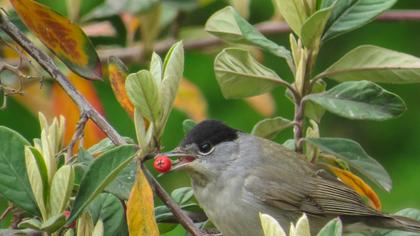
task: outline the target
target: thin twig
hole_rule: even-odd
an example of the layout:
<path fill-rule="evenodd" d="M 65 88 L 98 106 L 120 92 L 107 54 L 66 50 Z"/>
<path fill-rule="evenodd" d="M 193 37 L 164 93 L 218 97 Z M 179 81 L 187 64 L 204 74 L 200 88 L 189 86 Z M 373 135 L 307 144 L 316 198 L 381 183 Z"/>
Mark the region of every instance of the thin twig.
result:
<path fill-rule="evenodd" d="M 304 103 L 301 99 L 300 101 L 295 101 L 296 103 L 295 107 L 294 124 L 295 124 L 294 128 L 294 132 L 295 150 L 296 152 L 301 153 L 303 152 L 303 149 L 301 140 L 303 136 L 304 126 Z"/>
<path fill-rule="evenodd" d="M 419 21 L 420 19 L 420 11 L 418 10 L 390 10 L 392 11 L 388 11 L 377 17 L 377 20 L 382 21 Z"/>
<path fill-rule="evenodd" d="M 208 218 L 205 214 L 204 212 L 200 212 L 184 211 L 184 213 L 188 215 L 191 220 L 196 223 L 204 222 L 204 221 L 208 220 Z M 157 223 L 170 223 L 174 224 L 175 223 L 179 223 L 179 221 L 177 217 L 172 216 L 165 217 L 165 219 L 159 220 L 158 219 Z"/>
<path fill-rule="evenodd" d="M 8 96 L 5 92 L 3 95 L 3 101 L 1 107 L 0 105 L 0 110 L 3 110 L 7 108 L 7 102 Z"/>
<path fill-rule="evenodd" d="M 11 205 L 7 207 L 0 216 L 0 222 L 5 219 L 8 214 L 13 210 L 13 206 Z"/>
<path fill-rule="evenodd" d="M 79 108 L 81 113 L 86 113 L 110 138 L 115 144 L 125 144 L 126 142 L 104 118 L 76 89 L 67 79 L 67 78 L 56 66 L 52 58 L 42 51 L 37 48 L 11 21 L 2 14 L 0 17 L 0 28 L 6 33 L 27 52 L 30 56 L 34 58 L 39 64 L 50 76 L 56 80 Z"/>
<path fill-rule="evenodd" d="M 117 48 L 98 50 L 101 60 L 107 60 L 112 55 L 126 61 L 139 61 L 144 60 L 144 51 L 142 45 L 136 45 L 136 46 L 121 48 Z M 420 21 L 420 10 L 391 10 L 393 11 L 388 11 L 377 17 L 377 21 Z M 287 24 L 283 22 L 273 21 L 269 21 L 265 22 L 259 23 L 254 26 L 262 33 L 266 35 L 291 32 L 291 30 Z M 213 36 L 196 40 L 184 40 L 184 48 L 187 50 L 202 49 L 218 45 L 223 43 L 223 41 Z M 166 39 L 155 43 L 154 51 L 160 53 L 166 52 L 176 40 L 173 39 Z"/>
<path fill-rule="evenodd" d="M 88 116 L 84 113 L 81 113 L 81 115 L 76 127 L 75 131 L 69 144 L 67 147 L 65 162 L 68 163 L 71 161 L 71 158 L 73 154 L 73 150 L 76 143 L 76 142 L 82 138 L 86 124 L 88 120 Z"/>
<path fill-rule="evenodd" d="M 188 217 L 185 212 L 181 209 L 179 205 L 177 205 L 167 193 L 157 180 L 155 179 L 148 169 L 143 166 L 145 165 L 141 165 L 144 172 L 147 177 L 152 184 L 152 187 L 156 193 L 156 194 L 160 196 L 160 198 L 165 205 L 171 210 L 173 214 L 178 220 L 180 224 L 184 226 L 192 235 L 202 235 L 202 232 L 196 227 L 195 227 L 194 223 L 191 218 Z"/>
<path fill-rule="evenodd" d="M 24 218 L 24 214 L 22 210 L 16 209 L 17 210 L 13 211 L 13 216 L 11 224 L 11 228 L 13 229 L 17 229 L 19 224 L 22 220 Z"/>
<path fill-rule="evenodd" d="M 0 14 L 0 28 L 25 50 L 28 54 L 32 56 L 37 63 L 53 78 L 57 81 L 67 94 L 79 108 L 80 112 L 85 114 L 96 123 L 99 128 L 107 135 L 114 144 L 119 145 L 123 145 L 128 143 L 123 138 L 105 119 L 76 89 L 67 79 L 65 75 L 57 68 L 53 61 L 53 59 L 33 45 L 33 43 L 4 15 Z M 184 214 L 177 204 L 173 202 L 173 201 L 168 194 L 160 185 L 155 178 L 151 175 L 149 171 L 145 171 L 155 192 L 164 202 L 172 212 L 179 219 L 182 226 L 194 236 L 198 236 L 202 235 L 201 231 L 197 229 L 188 216 Z"/>

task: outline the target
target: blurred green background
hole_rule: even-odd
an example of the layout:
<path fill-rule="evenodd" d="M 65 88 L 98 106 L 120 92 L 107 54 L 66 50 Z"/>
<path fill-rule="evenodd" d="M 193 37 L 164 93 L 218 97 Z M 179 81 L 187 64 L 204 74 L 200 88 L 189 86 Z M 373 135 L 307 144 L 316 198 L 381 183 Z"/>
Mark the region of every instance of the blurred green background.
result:
<path fill-rule="evenodd" d="M 375 188 L 382 201 L 384 211 L 392 212 L 402 208 L 420 208 L 420 85 L 382 85 L 387 89 L 400 95 L 406 102 L 408 110 L 403 116 L 397 119 L 384 122 L 358 121 L 347 120 L 327 113 L 321 124 L 321 135 L 325 137 L 343 137 L 353 139 L 360 143 L 370 155 L 382 163 L 391 175 L 393 182 L 393 190 L 389 193 Z M 235 128 L 249 132 L 255 123 L 264 118 L 245 102 L 241 100 L 226 100 L 222 96 L 215 79 L 213 69 L 213 61 L 216 54 L 224 46 L 204 52 L 190 50 L 186 52 L 184 74 L 187 79 L 199 87 L 208 103 L 208 112 L 209 118 L 221 120 Z M 316 70 L 320 72 L 351 49 L 362 44 L 372 44 L 414 55 L 420 58 L 420 22 L 384 22 L 374 21 L 366 26 L 327 42 L 321 50 L 319 61 Z M 30 140 L 38 136 L 39 128 L 35 115 L 15 101 L 11 100 L 7 109 L 0 112 L 0 125 L 6 126 L 16 130 Z M 109 81 L 95 83 L 101 101 L 105 109 L 106 116 L 112 125 L 124 136 L 135 137 L 132 121 L 122 108 L 118 104 L 110 88 Z M 183 139 L 182 121 L 188 118 L 184 113 L 174 110 L 170 118 L 163 140 L 166 151 L 176 146 Z M 206 6 L 186 14 L 183 26 L 194 25 L 203 25 L 208 17 L 215 11 L 225 6 L 227 2 L 221 1 L 216 1 Z M 250 22 L 255 23 L 270 19 L 273 13 L 272 1 L 266 0 L 252 0 L 250 10 Z M 279 88 L 271 92 L 276 100 L 276 114 L 289 118 L 293 118 L 293 105 L 284 97 L 284 88 Z M 169 192 L 178 187 L 190 185 L 187 176 L 181 173 L 171 173 L 158 178 Z M 264 53 L 263 63 L 273 69 L 284 79 L 291 81 L 291 76 L 284 61 Z M 393 9 L 420 9 L 420 1 L 400 0 Z M 272 40 L 288 47 L 288 34 L 269 35 Z M 289 129 L 277 138 L 281 142 L 291 137 L 292 133 Z M 130 65 L 133 72 L 144 65 L 134 64 Z M 327 81 L 330 88 L 335 82 Z M 171 235 L 179 235 L 179 231 Z"/>

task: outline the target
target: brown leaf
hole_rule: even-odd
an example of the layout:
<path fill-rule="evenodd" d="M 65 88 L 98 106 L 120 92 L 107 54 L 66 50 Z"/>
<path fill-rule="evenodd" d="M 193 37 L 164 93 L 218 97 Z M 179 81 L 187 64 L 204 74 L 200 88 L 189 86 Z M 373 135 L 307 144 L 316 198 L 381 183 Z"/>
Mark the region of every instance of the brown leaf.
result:
<path fill-rule="evenodd" d="M 34 33 L 40 40 L 45 45 L 61 59 L 72 71 L 85 78 L 90 79 L 101 80 L 102 72 L 101 63 L 94 47 L 90 40 L 78 25 L 74 24 L 69 20 L 48 7 L 32 0 L 10 0 L 20 18 L 30 31 Z"/>
<path fill-rule="evenodd" d="M 260 114 L 264 116 L 272 116 L 275 111 L 275 103 L 274 99 L 270 93 L 267 93 L 247 98 L 244 100 Z"/>
<path fill-rule="evenodd" d="M 132 188 L 127 204 L 127 221 L 129 233 L 130 236 L 159 236 L 159 232 L 157 224 L 155 220 L 154 209 L 153 193 L 151 188 L 142 170 L 140 168 L 137 172 L 136 180 Z"/>

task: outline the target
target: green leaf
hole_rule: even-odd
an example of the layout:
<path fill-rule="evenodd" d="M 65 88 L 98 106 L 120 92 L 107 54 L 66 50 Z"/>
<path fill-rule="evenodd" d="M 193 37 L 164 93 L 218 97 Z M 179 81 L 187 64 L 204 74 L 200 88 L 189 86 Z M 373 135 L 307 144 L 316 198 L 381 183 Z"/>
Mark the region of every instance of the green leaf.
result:
<path fill-rule="evenodd" d="M 174 100 L 176 96 L 181 79 L 183 75 L 184 65 L 184 51 L 182 41 L 176 43 L 171 47 L 166 56 L 164 60 L 163 67 L 163 79 L 161 83 L 161 87 L 159 91 L 159 96 L 162 100 L 163 113 L 162 118 L 162 127 L 158 128 L 163 128 L 169 116 L 172 106 Z M 160 130 L 163 132 L 163 129 Z"/>
<path fill-rule="evenodd" d="M 162 60 L 160 56 L 154 52 L 153 52 L 150 63 L 150 71 L 153 76 L 153 77 L 155 81 L 159 88 L 162 80 L 162 76 L 163 72 L 162 73 L 163 67 L 163 65 Z"/>
<path fill-rule="evenodd" d="M 278 222 L 274 218 L 267 214 L 265 214 L 259 213 L 261 224 L 263 230 L 264 236 L 287 236 L 285 232 Z"/>
<path fill-rule="evenodd" d="M 142 115 L 150 121 L 156 121 L 160 114 L 160 101 L 158 88 L 156 83 L 152 75 L 148 70 L 142 70 L 138 72 L 128 75 L 125 83 L 126 87 L 127 94 L 129 98 L 136 108 L 137 108 L 141 111 Z"/>
<path fill-rule="evenodd" d="M 66 219 L 64 215 L 65 214 L 60 213 L 55 215 L 54 215 L 47 220 L 41 224 L 40 228 L 43 232 L 44 231 L 52 233 L 56 231 L 62 227 L 66 223 Z"/>
<path fill-rule="evenodd" d="M 94 156 L 105 152 L 110 150 L 116 147 L 116 145 L 108 138 L 104 138 L 99 142 L 93 145 L 89 148 L 87 149 L 87 153 L 88 151 L 90 155 L 94 155 Z M 133 144 L 134 142 L 131 138 L 127 137 L 123 137 L 126 142 L 130 144 Z"/>
<path fill-rule="evenodd" d="M 70 228 L 66 231 L 65 232 L 63 236 L 75 236 L 75 234 L 74 229 Z"/>
<path fill-rule="evenodd" d="M 6 127 L 0 126 L 0 149 L 0 195 L 13 203 L 18 207 L 33 215 L 39 215 L 40 213 L 37 207 L 28 178 L 25 161 L 24 147 L 31 144 L 27 140 L 18 133 Z"/>
<path fill-rule="evenodd" d="M 234 43 L 240 43 L 254 46 L 258 46 L 267 51 L 281 58 L 285 58 L 291 68 L 294 68 L 291 55 L 289 51 L 285 48 L 276 44 L 272 41 L 268 39 L 258 31 L 255 27 L 250 24 L 243 18 L 240 15 L 233 7 L 229 6 L 218 11 L 211 16 L 207 21 L 205 26 L 205 30 L 210 33 L 226 41 Z"/>
<path fill-rule="evenodd" d="M 410 55 L 371 45 L 363 45 L 352 50 L 323 72 L 314 78 L 322 78 L 327 77 L 339 81 L 368 80 L 374 82 L 398 84 L 419 83 L 420 81 L 420 58 L 415 57 Z"/>
<path fill-rule="evenodd" d="M 368 81 L 348 81 L 340 84 L 325 92 L 316 94 L 310 94 L 304 98 L 307 99 L 321 106 L 332 113 L 351 119 L 372 120 L 386 120 L 400 116 L 406 109 L 404 101 L 399 97 L 376 84 Z"/>
<path fill-rule="evenodd" d="M 38 169 L 42 181 L 43 191 L 44 201 L 46 200 L 49 195 L 49 183 L 48 172 L 46 164 L 43 156 L 39 150 L 33 147 L 30 147 L 28 146 L 24 148 L 28 148 L 30 152 L 28 155 L 32 155 L 31 156 L 34 160 Z"/>
<path fill-rule="evenodd" d="M 323 0 L 321 8 L 328 7 L 332 5 L 336 2 L 331 16 L 327 24 L 325 32 L 323 39 L 325 41 L 340 35 L 358 28 L 370 22 L 377 16 L 394 5 L 397 0 L 337 0 L 339 1 L 331 0 Z"/>
<path fill-rule="evenodd" d="M 158 223 L 158 226 L 160 235 L 164 234 L 173 230 L 177 227 L 177 224 L 167 223 Z"/>
<path fill-rule="evenodd" d="M 232 6 L 228 6 L 216 12 L 209 17 L 205 25 L 205 30 L 210 33 L 220 38 L 229 42 L 241 42 L 244 38 L 244 37 L 237 23 L 234 14 L 235 10 Z"/>
<path fill-rule="evenodd" d="M 90 155 L 94 155 L 102 153 L 110 150 L 113 148 L 115 148 L 115 144 L 108 138 L 104 138 L 99 142 L 95 144 L 88 149 L 87 148 L 87 153 L 88 151 Z"/>
<path fill-rule="evenodd" d="M 310 228 L 308 219 L 305 213 L 298 219 L 294 228 L 292 223 L 292 225 L 289 233 L 292 235 L 306 236 L 310 236 Z M 293 231 L 294 233 L 294 234 L 292 233 Z"/>
<path fill-rule="evenodd" d="M 162 206 L 155 207 L 154 210 L 156 220 L 158 223 L 172 220 L 175 218 L 174 217 L 171 211 L 164 205 L 160 205 Z M 194 203 L 188 203 L 190 204 L 185 204 L 181 206 L 181 209 L 185 210 L 183 211 L 195 212 L 199 212 L 203 213 L 203 211 L 199 206 L 198 204 Z M 203 221 L 206 220 L 204 217 Z"/>
<path fill-rule="evenodd" d="M 187 120 L 184 120 L 182 124 L 183 126 L 184 135 L 187 135 L 192 129 L 196 124 L 196 122 L 190 119 L 185 119 Z"/>
<path fill-rule="evenodd" d="M 309 100 L 305 103 L 304 110 L 304 112 L 305 116 L 317 122 L 319 124 L 322 118 L 325 113 L 325 109 Z M 317 80 L 313 86 L 312 89 L 311 94 L 314 94 L 324 92 L 326 89 L 326 85 L 325 81 L 321 80 Z"/>
<path fill-rule="evenodd" d="M 261 33 L 252 25 L 247 21 L 243 18 L 240 15 L 235 9 L 232 12 L 235 19 L 240 30 L 243 35 L 244 39 L 248 44 L 258 46 L 263 49 L 279 57 L 286 59 L 289 65 L 293 65 L 291 57 L 290 51 L 284 47 L 279 45 L 268 39 Z"/>
<path fill-rule="evenodd" d="M 50 210 L 52 215 L 60 214 L 67 208 L 69 201 L 73 188 L 75 174 L 72 166 L 68 165 L 64 165 L 58 169 L 53 178 L 51 186 L 50 195 Z"/>
<path fill-rule="evenodd" d="M 293 31 L 299 36 L 300 36 L 302 26 L 308 16 L 306 11 L 305 8 L 304 1 L 300 0 L 275 0 L 274 3 L 276 4 L 277 8 L 288 24 Z"/>
<path fill-rule="evenodd" d="M 258 63 L 256 59 L 252 57 L 250 53 L 246 50 L 235 48 L 227 48 L 218 54 L 215 60 L 214 65 L 215 74 L 223 95 L 226 98 L 240 98 L 258 95 L 270 91 L 278 85 L 286 83 L 272 70 Z"/>
<path fill-rule="evenodd" d="M 170 219 L 173 215 L 171 211 L 165 205 L 161 205 L 154 208 L 155 215 L 156 219 L 157 222 L 161 222 L 165 220 Z"/>
<path fill-rule="evenodd" d="M 290 127 L 294 125 L 293 124 L 290 120 L 280 117 L 276 117 L 274 118 L 270 118 L 264 119 L 258 122 L 253 128 L 251 132 L 253 135 L 268 139 L 274 139 L 279 133 L 285 129 Z"/>
<path fill-rule="evenodd" d="M 25 160 L 27 172 L 32 191 L 34 195 L 37 205 L 40 210 L 43 219 L 46 219 L 48 217 L 46 205 L 45 199 L 46 201 L 47 197 L 46 195 L 45 197 L 45 190 L 48 186 L 44 186 L 42 176 L 38 167 L 36 158 L 32 151 L 36 149 L 26 146 L 25 149 Z M 36 155 L 42 157 L 38 152 L 39 155 Z M 45 167 L 45 161 L 43 164 L 44 164 Z"/>
<path fill-rule="evenodd" d="M 342 236 L 342 224 L 339 218 L 335 218 L 327 223 L 320 231 L 317 235 L 318 236 Z"/>
<path fill-rule="evenodd" d="M 99 220 L 103 220 L 104 228 L 105 233 L 104 236 L 115 236 L 119 235 L 120 228 L 124 226 L 124 221 L 125 217 L 124 213 L 124 209 L 119 199 L 113 195 L 108 193 L 101 193 L 89 206 L 89 211 L 92 217 L 93 223 L 96 224 Z"/>
<path fill-rule="evenodd" d="M 146 152 L 149 147 L 149 144 L 147 138 L 146 126 L 145 121 L 141 112 L 140 109 L 136 108 L 134 110 L 134 122 L 135 130 L 137 141 L 141 149 L 145 151 Z M 153 123 L 150 123 L 150 126 L 147 128 L 150 129 L 153 127 Z"/>
<path fill-rule="evenodd" d="M 76 224 L 77 228 L 77 234 L 75 235 L 91 235 L 92 232 L 94 228 L 93 221 L 92 223 L 92 218 L 89 213 L 90 212 L 84 212 L 78 219 Z"/>
<path fill-rule="evenodd" d="M 289 139 L 285 141 L 282 145 L 288 149 L 291 150 L 293 150 L 294 152 L 295 148 L 295 143 L 294 139 Z"/>
<path fill-rule="evenodd" d="M 23 228 L 21 229 L 28 228 L 39 230 L 41 227 L 41 222 L 39 220 L 34 218 L 30 218 L 22 221 L 18 224 L 18 228 Z"/>
<path fill-rule="evenodd" d="M 181 205 L 189 201 L 193 196 L 193 191 L 191 187 L 180 187 L 182 188 L 178 188 L 173 191 L 172 190 L 171 196 L 175 202 L 176 202 Z"/>
<path fill-rule="evenodd" d="M 304 140 L 309 143 L 318 147 L 322 151 L 333 155 L 349 163 L 350 167 L 352 167 L 388 192 L 392 189 L 392 182 L 390 177 L 386 170 L 381 166 L 381 164 L 367 154 L 359 144 L 352 140 L 340 138 L 305 138 Z"/>
<path fill-rule="evenodd" d="M 403 209 L 395 213 L 395 215 L 404 216 L 415 220 L 420 221 L 420 211 L 419 209 L 407 208 L 405 209 Z"/>
<path fill-rule="evenodd" d="M 106 191 L 113 194 L 119 198 L 120 199 L 124 200 L 128 200 L 128 199 L 130 192 L 135 180 L 136 168 L 136 161 L 134 160 L 129 163 L 117 176 L 105 189 L 105 191 Z"/>
<path fill-rule="evenodd" d="M 133 145 L 126 145 L 124 146 L 120 146 L 105 153 L 101 156 L 95 159 L 86 172 L 81 182 L 79 191 L 74 202 L 72 209 L 72 214 L 68 220 L 68 224 L 74 221 L 83 211 L 86 206 L 113 180 L 123 168 L 127 166 L 134 157 L 137 148 Z"/>
<path fill-rule="evenodd" d="M 312 15 L 307 19 L 305 21 L 302 26 L 300 36 L 301 34 L 301 39 L 304 46 L 308 48 L 312 48 L 314 45 L 318 45 L 321 39 L 324 29 L 333 9 L 333 6 L 330 6 L 330 7 L 319 10 Z"/>
<path fill-rule="evenodd" d="M 90 153 L 82 148 L 80 148 L 77 157 L 76 162 L 73 164 L 75 172 L 75 184 L 80 185 L 81 180 L 91 163 L 93 163 L 94 159 Z"/>

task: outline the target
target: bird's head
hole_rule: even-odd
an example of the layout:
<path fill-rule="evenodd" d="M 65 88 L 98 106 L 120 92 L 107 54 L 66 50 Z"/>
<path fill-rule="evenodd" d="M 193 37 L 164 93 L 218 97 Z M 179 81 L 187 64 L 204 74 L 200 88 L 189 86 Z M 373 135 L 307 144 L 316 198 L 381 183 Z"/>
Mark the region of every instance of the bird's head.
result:
<path fill-rule="evenodd" d="M 178 157 L 179 161 L 173 168 L 172 170 L 184 170 L 193 174 L 204 175 L 208 177 L 212 175 L 217 175 L 219 172 L 224 170 L 233 160 L 237 158 L 238 148 L 238 138 L 241 134 L 241 132 L 230 127 L 219 121 L 213 120 L 205 120 L 194 127 L 187 135 L 180 145 L 172 151 L 164 154 L 173 157 Z"/>

